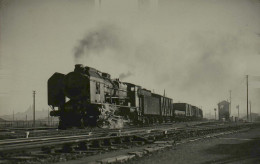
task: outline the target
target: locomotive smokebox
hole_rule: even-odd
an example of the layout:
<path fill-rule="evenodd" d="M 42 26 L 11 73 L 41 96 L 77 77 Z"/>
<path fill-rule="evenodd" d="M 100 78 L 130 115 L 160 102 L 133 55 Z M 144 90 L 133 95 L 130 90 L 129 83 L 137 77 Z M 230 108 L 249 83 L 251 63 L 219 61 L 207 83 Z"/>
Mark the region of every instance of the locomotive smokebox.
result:
<path fill-rule="evenodd" d="M 88 76 L 85 75 L 81 73 L 77 72 L 70 72 L 65 76 L 64 83 L 65 85 L 64 90 L 65 94 L 68 98 L 76 100 L 80 99 L 84 97 L 88 97 L 89 89 L 89 80 Z"/>

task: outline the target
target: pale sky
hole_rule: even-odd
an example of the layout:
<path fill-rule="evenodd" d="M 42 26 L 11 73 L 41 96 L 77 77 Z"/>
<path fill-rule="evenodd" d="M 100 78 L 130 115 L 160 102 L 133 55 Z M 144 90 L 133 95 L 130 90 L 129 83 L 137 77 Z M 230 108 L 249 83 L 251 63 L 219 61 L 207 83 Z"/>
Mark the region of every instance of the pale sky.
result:
<path fill-rule="evenodd" d="M 150 0 L 147 6 L 138 5 L 138 0 L 103 0 L 100 7 L 97 0 L 95 0 L 96 4 L 86 0 L 2 0 L 0 11 L 0 115 L 11 114 L 13 110 L 23 112 L 32 104 L 32 91 L 36 89 L 36 106 L 37 110 L 47 109 L 47 80 L 54 72 L 67 73 L 73 70 L 75 63 L 81 63 L 111 74 L 113 78 L 124 77 L 123 81 L 130 82 L 140 85 L 162 95 L 165 88 L 167 96 L 173 98 L 174 102 L 186 102 L 202 107 L 205 113 L 213 110 L 218 102 L 229 98 L 229 90 L 232 90 L 232 96 L 233 110 L 235 110 L 235 105 L 240 104 L 241 114 L 245 109 L 245 92 L 245 74 L 260 76 L 260 0 Z M 252 111 L 260 113 L 260 109 L 256 102 L 260 97 L 250 94 L 250 98 L 254 103 Z M 250 80 L 250 93 L 256 93 L 254 88 L 260 88 L 260 83 Z M 80 43 L 87 40 L 91 42 L 89 46 Z M 100 35 L 92 42 L 93 36 L 96 32 Z M 77 51 L 81 50 L 79 55 L 75 56 Z"/>

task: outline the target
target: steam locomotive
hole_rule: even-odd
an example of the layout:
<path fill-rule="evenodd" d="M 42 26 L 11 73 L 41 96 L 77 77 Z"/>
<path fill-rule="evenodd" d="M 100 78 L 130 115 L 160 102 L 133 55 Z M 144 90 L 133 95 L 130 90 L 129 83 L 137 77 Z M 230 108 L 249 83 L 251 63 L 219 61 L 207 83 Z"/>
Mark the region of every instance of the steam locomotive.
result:
<path fill-rule="evenodd" d="M 50 115 L 59 117 L 59 129 L 65 129 L 69 127 L 82 127 L 93 126 L 108 127 L 122 125 L 126 123 L 133 124 L 146 124 L 159 123 L 173 121 L 186 121 L 202 119 L 203 115 L 201 108 L 184 103 L 173 103 L 172 99 L 163 95 L 159 95 L 132 83 L 123 82 L 118 79 L 111 79 L 110 74 L 99 71 L 93 68 L 77 64 L 75 67 L 74 71 L 67 74 L 55 73 L 48 79 L 48 103 L 53 109 L 50 113 Z"/>

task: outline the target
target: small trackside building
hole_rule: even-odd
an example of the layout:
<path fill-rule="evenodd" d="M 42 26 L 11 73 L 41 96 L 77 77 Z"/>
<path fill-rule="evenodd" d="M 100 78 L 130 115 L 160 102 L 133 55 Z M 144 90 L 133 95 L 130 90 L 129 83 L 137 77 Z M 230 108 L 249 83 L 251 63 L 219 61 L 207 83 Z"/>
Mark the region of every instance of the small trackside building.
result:
<path fill-rule="evenodd" d="M 224 100 L 225 101 L 220 101 L 222 102 L 218 103 L 218 110 L 219 120 L 222 121 L 229 121 L 230 119 L 230 113 L 229 108 L 230 104 L 229 102 Z"/>

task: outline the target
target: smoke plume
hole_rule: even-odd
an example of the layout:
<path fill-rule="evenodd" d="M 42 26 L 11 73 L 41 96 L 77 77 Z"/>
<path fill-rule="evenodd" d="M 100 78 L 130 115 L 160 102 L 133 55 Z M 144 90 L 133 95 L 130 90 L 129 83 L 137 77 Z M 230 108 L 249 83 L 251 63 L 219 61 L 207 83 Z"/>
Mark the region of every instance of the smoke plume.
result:
<path fill-rule="evenodd" d="M 78 46 L 75 47 L 75 51 L 74 56 L 76 60 L 84 55 L 89 56 L 92 54 L 98 55 L 108 49 L 119 51 L 122 47 L 121 41 L 119 36 L 120 30 L 120 29 L 113 25 L 109 24 L 104 24 L 100 26 L 99 26 L 88 32 L 86 36 L 80 41 Z"/>
<path fill-rule="evenodd" d="M 127 78 L 128 77 L 133 75 L 133 73 L 129 71 L 126 73 L 122 73 L 119 75 L 119 79 L 121 79 L 122 80 Z"/>

